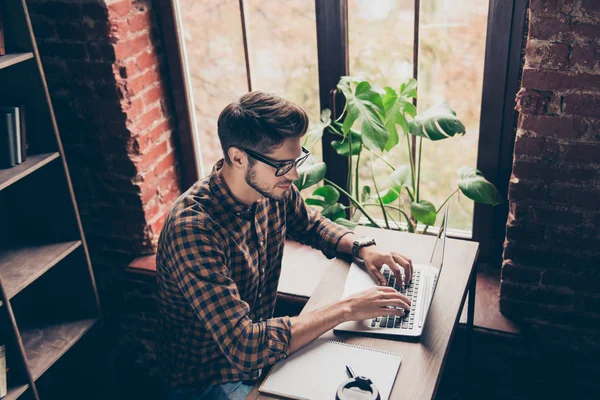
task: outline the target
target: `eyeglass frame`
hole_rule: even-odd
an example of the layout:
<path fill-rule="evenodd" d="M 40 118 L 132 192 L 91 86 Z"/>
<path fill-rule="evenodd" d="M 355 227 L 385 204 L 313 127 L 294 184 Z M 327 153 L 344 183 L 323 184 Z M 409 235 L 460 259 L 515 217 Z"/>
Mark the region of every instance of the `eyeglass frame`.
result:
<path fill-rule="evenodd" d="M 302 146 L 302 155 L 294 160 L 284 160 L 279 162 L 275 162 L 269 159 L 261 154 L 245 148 L 239 148 L 247 153 L 250 157 L 254 159 L 270 166 L 276 168 L 275 175 L 277 177 L 285 175 L 295 167 L 301 166 L 311 154 L 309 150 Z M 281 169 L 290 164 L 293 166 L 283 173 L 280 173 Z"/>

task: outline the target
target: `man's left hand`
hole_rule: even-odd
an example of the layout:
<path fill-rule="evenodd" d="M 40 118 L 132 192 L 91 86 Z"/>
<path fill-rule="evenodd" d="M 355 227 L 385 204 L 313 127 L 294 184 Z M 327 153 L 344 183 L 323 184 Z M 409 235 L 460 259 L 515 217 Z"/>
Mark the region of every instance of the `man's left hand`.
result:
<path fill-rule="evenodd" d="M 374 245 L 361 248 L 358 253 L 358 256 L 364 261 L 366 269 L 379 281 L 382 286 L 388 285 L 385 278 L 380 271 L 384 264 L 387 265 L 394 275 L 400 287 L 403 283 L 406 287 L 411 280 L 413 275 L 413 267 L 411 259 L 396 252 L 386 252 Z"/>

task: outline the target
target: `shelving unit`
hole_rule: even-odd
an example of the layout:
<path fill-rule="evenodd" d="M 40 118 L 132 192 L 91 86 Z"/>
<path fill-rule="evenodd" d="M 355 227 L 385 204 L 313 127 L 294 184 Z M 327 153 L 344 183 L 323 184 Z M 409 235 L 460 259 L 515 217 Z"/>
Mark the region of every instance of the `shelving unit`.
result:
<path fill-rule="evenodd" d="M 89 375 L 96 375 L 96 371 L 109 365 L 108 357 L 104 360 L 85 354 L 86 346 L 93 352 L 102 353 L 103 343 L 95 338 L 103 336 L 100 305 L 88 250 L 76 203 L 65 157 L 25 0 L 0 0 L 0 9 L 3 13 L 6 46 L 8 54 L 0 57 L 0 106 L 24 105 L 28 140 L 27 161 L 12 168 L 0 169 L 0 333 L 5 343 L 9 392 L 3 399 L 95 398 L 91 393 L 101 393 L 100 388 L 87 385 L 82 378 Z M 74 361 L 64 361 L 71 352 L 80 352 L 84 355 Z M 111 385 L 104 380 L 104 389 Z"/>

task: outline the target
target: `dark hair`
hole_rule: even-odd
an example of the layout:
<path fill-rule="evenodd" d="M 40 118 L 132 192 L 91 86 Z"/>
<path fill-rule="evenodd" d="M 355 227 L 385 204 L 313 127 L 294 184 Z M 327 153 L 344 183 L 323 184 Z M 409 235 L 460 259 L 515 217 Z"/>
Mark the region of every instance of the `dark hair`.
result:
<path fill-rule="evenodd" d="M 281 145 L 285 139 L 293 137 L 301 137 L 306 133 L 308 126 L 308 118 L 306 112 L 299 106 L 278 96 L 258 91 L 254 91 L 244 95 L 237 101 L 230 104 L 220 113 L 218 121 L 218 134 L 226 162 L 231 163 L 228 154 L 229 147 L 246 148 L 261 153 L 267 153 Z"/>

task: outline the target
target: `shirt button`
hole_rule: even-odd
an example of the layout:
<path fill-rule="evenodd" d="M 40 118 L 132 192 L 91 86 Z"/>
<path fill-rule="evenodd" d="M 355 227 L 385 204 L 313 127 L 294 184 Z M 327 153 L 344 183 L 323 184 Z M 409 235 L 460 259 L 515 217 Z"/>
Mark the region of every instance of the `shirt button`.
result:
<path fill-rule="evenodd" d="M 261 270 L 264 275 L 265 272 L 265 268 L 262 268 Z"/>
<path fill-rule="evenodd" d="M 262 297 L 262 293 L 259 293 L 258 296 L 260 299 Z"/>
<path fill-rule="evenodd" d="M 264 241 L 260 241 L 259 243 L 261 247 L 264 246 Z"/>

